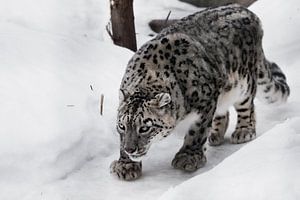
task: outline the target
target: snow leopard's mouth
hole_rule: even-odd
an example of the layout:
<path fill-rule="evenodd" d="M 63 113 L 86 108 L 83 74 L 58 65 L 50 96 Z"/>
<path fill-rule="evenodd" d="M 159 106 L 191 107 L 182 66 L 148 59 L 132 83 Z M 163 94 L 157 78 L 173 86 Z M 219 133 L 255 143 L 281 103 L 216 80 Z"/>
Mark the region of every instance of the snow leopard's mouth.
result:
<path fill-rule="evenodd" d="M 128 154 L 128 156 L 129 156 L 131 160 L 135 161 L 139 161 L 143 160 L 141 159 L 145 157 L 143 156 L 145 156 L 147 152 L 142 152 L 144 153 L 136 154 Z"/>

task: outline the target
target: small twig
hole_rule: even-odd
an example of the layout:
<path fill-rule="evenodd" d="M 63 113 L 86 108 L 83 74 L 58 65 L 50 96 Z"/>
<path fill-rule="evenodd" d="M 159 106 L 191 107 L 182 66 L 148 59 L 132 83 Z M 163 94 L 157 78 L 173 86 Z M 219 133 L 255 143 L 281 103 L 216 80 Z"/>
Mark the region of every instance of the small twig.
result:
<path fill-rule="evenodd" d="M 106 30 L 111 39 L 113 40 L 113 35 L 111 29 L 111 22 L 108 22 L 107 26 L 106 24 Z"/>
<path fill-rule="evenodd" d="M 104 96 L 105 95 L 101 94 L 100 101 L 100 115 L 103 116 L 103 106 L 104 100 Z"/>
<path fill-rule="evenodd" d="M 165 20 L 164 26 L 167 26 L 167 23 L 169 19 L 171 12 L 170 10 Z"/>
<path fill-rule="evenodd" d="M 93 91 L 93 88 L 91 84 L 90 87 L 91 91 Z"/>

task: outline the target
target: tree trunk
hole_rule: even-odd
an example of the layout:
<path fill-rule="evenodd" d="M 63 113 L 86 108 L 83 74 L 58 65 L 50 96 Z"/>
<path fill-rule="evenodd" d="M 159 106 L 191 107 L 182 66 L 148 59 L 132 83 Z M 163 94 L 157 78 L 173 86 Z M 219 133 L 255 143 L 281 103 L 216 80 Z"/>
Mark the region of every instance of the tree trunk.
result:
<path fill-rule="evenodd" d="M 125 47 L 132 50 L 132 51 L 136 51 L 137 50 L 136 41 L 135 28 L 134 23 L 133 4 L 133 0 L 110 0 L 111 15 L 112 31 L 112 37 L 114 44 Z"/>

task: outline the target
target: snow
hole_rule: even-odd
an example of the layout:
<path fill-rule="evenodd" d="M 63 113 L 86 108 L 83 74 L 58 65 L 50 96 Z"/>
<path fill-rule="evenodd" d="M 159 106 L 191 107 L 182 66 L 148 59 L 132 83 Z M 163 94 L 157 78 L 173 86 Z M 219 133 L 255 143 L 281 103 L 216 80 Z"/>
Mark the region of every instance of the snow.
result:
<path fill-rule="evenodd" d="M 300 156 L 300 131 L 299 127 L 300 117 L 284 121 L 283 123 L 279 124 L 254 141 L 250 144 L 246 145 L 233 155 L 225 159 L 222 163 L 206 173 L 197 176 L 189 180 L 174 188 L 170 189 L 158 199 L 163 200 L 171 200 L 184 199 L 187 195 L 190 200 L 197 199 L 204 197 L 209 200 L 216 199 L 269 199 L 270 197 L 277 200 L 292 199 L 300 199 L 300 187 L 298 178 L 300 173 L 300 162 L 298 161 Z"/>
<path fill-rule="evenodd" d="M 265 34 L 264 41 L 265 53 L 269 59 L 279 64 L 287 76 L 292 92 L 287 104 L 275 107 L 267 106 L 257 102 L 257 139 L 244 145 L 230 145 L 227 133 L 226 143 L 219 147 L 208 147 L 207 154 L 208 161 L 205 167 L 194 173 L 186 173 L 173 169 L 170 164 L 173 157 L 182 144 L 184 130 L 192 120 L 192 116 L 179 125 L 173 135 L 150 148 L 148 156 L 143 162 L 143 176 L 139 180 L 132 182 L 122 182 L 109 174 L 109 164 L 118 157 L 119 139 L 115 129 L 115 121 L 118 102 L 118 89 L 126 64 L 133 53 L 126 49 L 115 46 L 111 43 L 105 29 L 109 16 L 109 2 L 105 0 L 25 0 L 14 0 L 8 1 L 0 0 L 0 122 L 0 200 L 21 200 L 49 199 L 53 200 L 112 199 L 185 199 L 188 195 L 189 199 L 274 199 L 295 200 L 300 198 L 300 124 L 300 95 L 296 93 L 300 88 L 299 74 L 300 30 L 300 3 L 296 0 L 257 1 L 251 8 L 261 18 Z M 171 18 L 182 17 L 199 9 L 175 0 L 139 0 L 134 2 L 138 42 L 139 46 L 150 39 L 150 30 L 146 24 L 150 20 L 156 18 L 165 18 L 171 9 Z M 104 93 L 104 116 L 99 115 L 99 98 Z M 235 118 L 233 110 L 228 134 L 233 131 Z"/>

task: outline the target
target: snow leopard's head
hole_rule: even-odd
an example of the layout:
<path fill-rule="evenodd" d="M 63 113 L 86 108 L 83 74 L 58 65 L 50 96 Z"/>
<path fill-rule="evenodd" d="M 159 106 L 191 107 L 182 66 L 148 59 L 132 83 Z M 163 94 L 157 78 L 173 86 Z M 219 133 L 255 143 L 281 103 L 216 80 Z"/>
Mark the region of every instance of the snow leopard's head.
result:
<path fill-rule="evenodd" d="M 147 152 L 151 144 L 156 141 L 168 136 L 175 126 L 176 121 L 175 117 L 174 106 L 172 102 L 170 94 L 166 93 L 161 93 L 154 95 L 151 97 L 144 93 L 136 92 L 130 95 L 123 90 L 120 91 L 120 103 L 118 111 L 117 131 L 119 132 L 121 140 L 121 148 L 131 159 L 136 161 L 141 159 Z"/>

